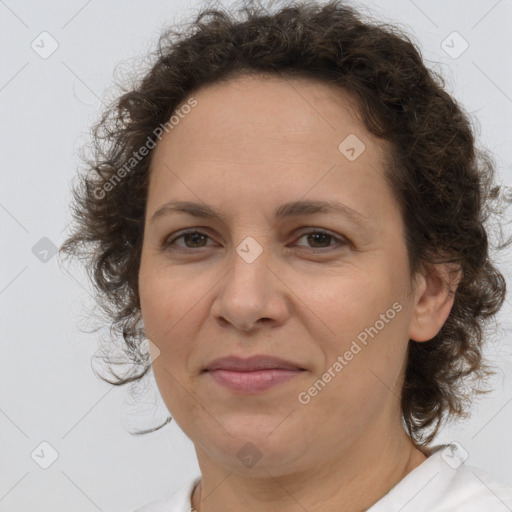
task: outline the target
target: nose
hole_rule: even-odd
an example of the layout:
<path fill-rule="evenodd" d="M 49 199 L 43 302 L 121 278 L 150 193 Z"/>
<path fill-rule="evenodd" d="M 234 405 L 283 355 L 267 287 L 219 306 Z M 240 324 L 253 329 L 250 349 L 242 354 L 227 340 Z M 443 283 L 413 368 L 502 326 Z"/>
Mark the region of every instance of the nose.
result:
<path fill-rule="evenodd" d="M 256 329 L 260 325 L 276 326 L 281 325 L 285 322 L 288 314 L 287 288 L 278 277 L 276 271 L 269 267 L 268 251 L 264 250 L 257 258 L 252 261 L 241 256 L 238 252 L 234 252 L 231 262 L 231 267 L 226 273 L 219 286 L 218 292 L 213 303 L 211 312 L 216 321 L 223 327 L 231 326 L 246 333 Z"/>

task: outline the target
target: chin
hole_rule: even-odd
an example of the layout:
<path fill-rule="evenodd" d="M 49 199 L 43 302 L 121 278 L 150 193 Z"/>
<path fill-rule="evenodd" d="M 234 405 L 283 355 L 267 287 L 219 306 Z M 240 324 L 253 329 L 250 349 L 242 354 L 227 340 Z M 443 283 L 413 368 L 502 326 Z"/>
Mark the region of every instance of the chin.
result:
<path fill-rule="evenodd" d="M 305 445 L 299 436 L 292 437 L 284 436 L 276 431 L 272 432 L 276 425 L 274 421 L 273 428 L 261 430 L 247 429 L 243 432 L 240 428 L 236 433 L 228 429 L 231 435 L 227 434 L 220 439 L 209 438 L 201 442 L 201 447 L 207 447 L 208 457 L 214 458 L 218 463 L 228 470 L 240 474 L 257 477 L 277 476 L 283 474 L 289 474 L 293 467 L 298 466 L 299 459 L 304 456 Z M 295 440 L 290 443 L 290 439 Z"/>

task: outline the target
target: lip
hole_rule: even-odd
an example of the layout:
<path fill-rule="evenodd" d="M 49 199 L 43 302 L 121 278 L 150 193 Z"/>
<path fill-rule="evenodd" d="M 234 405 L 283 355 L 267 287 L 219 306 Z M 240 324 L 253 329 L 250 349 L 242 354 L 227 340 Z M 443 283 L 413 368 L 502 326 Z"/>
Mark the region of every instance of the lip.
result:
<path fill-rule="evenodd" d="M 203 371 L 207 373 L 215 382 L 233 391 L 245 393 L 255 393 L 267 390 L 287 381 L 302 373 L 305 369 L 294 363 L 280 358 L 275 357 L 258 355 L 246 359 L 235 356 L 231 356 L 217 359 L 211 362 Z"/>
<path fill-rule="evenodd" d="M 269 370 L 273 369 L 284 370 L 304 370 L 300 366 L 292 362 L 277 357 L 262 355 L 255 355 L 248 358 L 243 358 L 236 356 L 231 356 L 219 358 L 214 360 L 205 367 L 205 371 L 222 370 L 227 370 L 239 372 L 250 372 L 258 370 Z"/>

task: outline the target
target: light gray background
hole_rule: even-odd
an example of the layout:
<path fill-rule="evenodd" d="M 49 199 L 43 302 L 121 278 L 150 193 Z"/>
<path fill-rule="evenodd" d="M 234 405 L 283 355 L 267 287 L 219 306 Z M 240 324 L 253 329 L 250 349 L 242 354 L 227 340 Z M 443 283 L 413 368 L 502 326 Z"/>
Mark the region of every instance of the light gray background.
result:
<path fill-rule="evenodd" d="M 127 70 L 154 48 L 162 26 L 185 19 L 195 10 L 176 0 L 126 1 L 46 1 L 0 0 L 0 144 L 1 156 L 0 219 L 2 238 L 0 277 L 0 317 L 2 353 L 0 360 L 0 510 L 6 512 L 71 510 L 80 511 L 126 511 L 171 493 L 199 471 L 192 444 L 173 423 L 156 433 L 141 438 L 128 435 L 126 425 L 141 425 L 140 417 L 132 417 L 126 389 L 109 386 L 94 375 L 89 361 L 96 348 L 98 334 L 83 334 L 79 327 L 91 304 L 90 286 L 80 269 L 69 274 L 49 252 L 45 263 L 40 258 L 50 240 L 56 247 L 61 245 L 69 219 L 70 186 L 79 164 L 77 155 L 113 84 L 113 69 L 120 61 Z M 512 76 L 510 51 L 512 47 L 512 1 L 508 0 L 414 0 L 366 0 L 360 3 L 381 19 L 402 24 L 418 40 L 427 63 L 445 74 L 448 90 L 465 105 L 475 121 L 481 142 L 495 153 L 502 182 L 512 186 Z M 510 306 L 507 302 L 499 332 L 487 354 L 501 367 L 494 393 L 476 405 L 471 421 L 444 430 L 437 442 L 457 440 L 469 453 L 468 464 L 479 466 L 512 485 L 512 356 Z M 30 47 L 45 30 L 58 42 L 58 49 L 45 60 Z M 42 461 L 51 451 L 38 445 L 45 440 L 58 452 L 58 459 L 47 469 L 42 469 L 30 456 L 35 449 Z M 463 41 L 449 34 L 456 30 L 470 45 L 465 52 L 453 59 Z M 155 415 L 148 411 L 145 420 L 166 418 L 160 402 Z M 510 279 L 510 252 L 502 262 Z M 453 47 L 449 56 L 441 46 L 443 40 Z"/>

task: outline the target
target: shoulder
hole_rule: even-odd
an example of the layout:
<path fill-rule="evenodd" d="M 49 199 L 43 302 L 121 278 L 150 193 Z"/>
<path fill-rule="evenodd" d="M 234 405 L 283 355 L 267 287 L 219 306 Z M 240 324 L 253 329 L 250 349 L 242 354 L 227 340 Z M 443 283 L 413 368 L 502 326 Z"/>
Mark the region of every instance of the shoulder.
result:
<path fill-rule="evenodd" d="M 504 512 L 512 509 L 512 488 L 508 485 L 486 472 L 466 463 L 466 457 L 460 453 L 460 445 L 453 443 L 452 444 L 436 446 L 431 449 L 431 454 L 424 462 L 405 477 L 380 500 L 370 508 L 367 512 L 388 512 L 398 510 L 405 512 Z"/>
<path fill-rule="evenodd" d="M 447 493 L 442 502 L 447 505 L 451 503 L 463 510 L 470 512 L 475 511 L 483 511 L 490 512 L 512 510 L 512 488 L 489 473 L 473 466 L 464 464 L 454 471 L 454 475 L 447 489 Z"/>
<path fill-rule="evenodd" d="M 166 498 L 151 502 L 133 511 L 134 512 L 190 512 L 194 509 L 191 508 L 191 498 L 193 491 L 202 477 L 199 475 L 189 480 L 183 485 L 173 494 Z"/>

